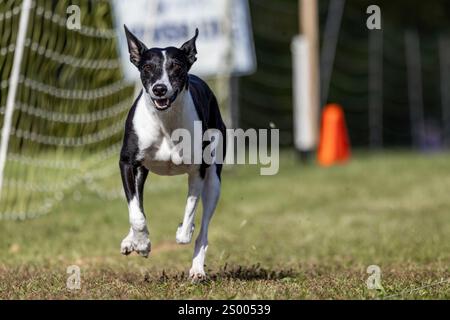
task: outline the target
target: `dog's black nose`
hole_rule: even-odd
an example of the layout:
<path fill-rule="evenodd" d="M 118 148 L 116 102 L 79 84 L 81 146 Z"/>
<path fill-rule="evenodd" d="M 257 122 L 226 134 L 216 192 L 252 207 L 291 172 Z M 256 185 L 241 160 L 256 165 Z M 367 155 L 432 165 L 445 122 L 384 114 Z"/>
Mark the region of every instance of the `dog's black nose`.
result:
<path fill-rule="evenodd" d="M 153 86 L 152 90 L 155 95 L 159 97 L 164 96 L 167 92 L 167 86 L 163 84 L 158 84 Z"/>

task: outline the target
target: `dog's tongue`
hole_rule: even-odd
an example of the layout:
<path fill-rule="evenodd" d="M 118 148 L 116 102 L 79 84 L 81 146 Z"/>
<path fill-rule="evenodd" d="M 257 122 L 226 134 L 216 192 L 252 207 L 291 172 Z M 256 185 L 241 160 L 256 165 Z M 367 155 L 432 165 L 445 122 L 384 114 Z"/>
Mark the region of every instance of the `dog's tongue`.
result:
<path fill-rule="evenodd" d="M 163 107 L 167 106 L 168 100 L 169 99 L 158 99 L 160 100 L 155 100 L 155 102 L 158 108 L 159 107 Z"/>

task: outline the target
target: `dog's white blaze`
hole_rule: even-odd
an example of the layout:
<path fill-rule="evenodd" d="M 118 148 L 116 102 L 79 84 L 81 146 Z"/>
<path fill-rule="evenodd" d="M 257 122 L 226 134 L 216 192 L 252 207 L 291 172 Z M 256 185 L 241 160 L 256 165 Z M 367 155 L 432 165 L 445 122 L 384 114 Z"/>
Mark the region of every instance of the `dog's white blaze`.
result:
<path fill-rule="evenodd" d="M 163 72 L 162 77 L 160 81 L 167 86 L 168 90 L 168 96 L 171 96 L 173 93 L 173 89 L 171 84 L 169 78 L 167 70 L 168 67 L 167 62 L 167 55 L 165 50 L 162 51 L 163 57 Z"/>
<path fill-rule="evenodd" d="M 134 231 L 143 231 L 145 228 L 146 224 L 146 220 L 144 215 L 140 208 L 139 203 L 139 202 L 136 196 L 132 198 L 132 200 L 128 203 L 129 213 L 129 217 L 130 223 Z"/>
<path fill-rule="evenodd" d="M 165 85 L 167 88 L 167 92 L 165 96 L 169 98 L 174 94 L 172 85 L 171 85 L 167 70 L 168 65 L 167 64 L 167 58 L 166 51 L 162 49 L 163 60 L 162 65 L 162 69 L 163 71 L 160 79 L 159 79 L 153 84 L 153 88 L 156 85 L 161 84 Z"/>

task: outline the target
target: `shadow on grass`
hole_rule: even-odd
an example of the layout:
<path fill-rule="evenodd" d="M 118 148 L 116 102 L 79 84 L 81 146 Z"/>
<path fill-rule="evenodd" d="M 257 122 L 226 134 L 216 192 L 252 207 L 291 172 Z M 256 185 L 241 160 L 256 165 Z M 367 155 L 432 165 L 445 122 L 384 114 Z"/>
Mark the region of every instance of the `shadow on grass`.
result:
<path fill-rule="evenodd" d="M 230 265 L 226 264 L 217 271 L 208 270 L 206 282 L 226 280 L 279 280 L 296 276 L 296 272 L 292 269 L 278 269 L 274 270 L 261 267 L 260 264 L 255 264 L 250 266 L 236 265 L 228 266 Z M 148 281 L 157 280 L 162 282 L 171 281 L 178 281 L 185 280 L 189 277 L 186 272 L 179 272 L 177 273 L 167 272 L 163 270 L 161 274 L 155 280 L 155 276 L 151 276 L 147 273 L 145 274 L 144 281 Z"/>

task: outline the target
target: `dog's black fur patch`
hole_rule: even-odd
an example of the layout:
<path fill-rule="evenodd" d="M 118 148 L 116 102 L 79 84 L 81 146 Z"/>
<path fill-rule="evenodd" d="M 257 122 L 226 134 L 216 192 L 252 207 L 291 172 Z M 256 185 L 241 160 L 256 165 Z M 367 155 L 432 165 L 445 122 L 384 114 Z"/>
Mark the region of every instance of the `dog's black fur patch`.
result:
<path fill-rule="evenodd" d="M 188 86 L 196 109 L 200 120 L 202 121 L 203 134 L 207 129 L 217 129 L 221 132 L 223 139 L 223 158 L 225 158 L 226 152 L 226 127 L 222 119 L 216 97 L 215 96 L 209 87 L 203 80 L 196 76 L 191 74 L 188 76 L 189 80 Z M 205 175 L 206 169 L 210 166 L 203 162 L 200 168 L 200 173 L 203 179 Z M 221 179 L 222 164 L 216 164 L 218 178 Z M 210 143 L 206 142 L 203 146 L 203 150 Z"/>

